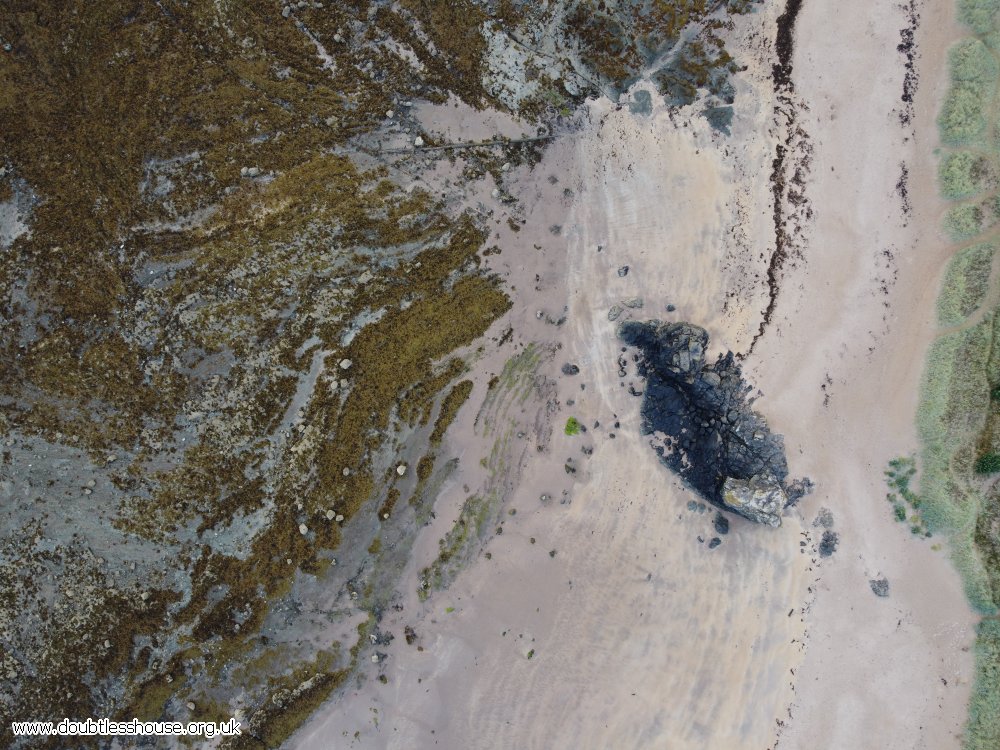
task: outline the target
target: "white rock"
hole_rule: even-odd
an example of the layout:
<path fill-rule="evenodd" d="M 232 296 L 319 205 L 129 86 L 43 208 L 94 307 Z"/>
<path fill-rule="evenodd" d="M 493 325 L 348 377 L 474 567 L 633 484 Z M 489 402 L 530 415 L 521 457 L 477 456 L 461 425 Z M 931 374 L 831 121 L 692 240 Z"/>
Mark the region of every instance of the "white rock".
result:
<path fill-rule="evenodd" d="M 340 361 L 339 365 L 342 370 L 349 370 L 353 363 L 352 360 L 344 358 Z"/>
<path fill-rule="evenodd" d="M 340 388 L 344 389 L 348 388 L 350 382 L 346 379 L 341 379 L 340 382 Z"/>
<path fill-rule="evenodd" d="M 328 117 L 324 121 L 327 127 L 332 127 L 337 125 L 338 121 L 337 117 L 332 115 Z"/>
<path fill-rule="evenodd" d="M 414 140 L 414 146 L 417 147 L 421 147 L 424 145 L 424 141 L 421 136 L 417 136 Z"/>
<path fill-rule="evenodd" d="M 193 711 L 194 711 L 196 706 L 194 702 L 190 701 L 189 700 L 186 704 L 188 710 Z"/>
<path fill-rule="evenodd" d="M 496 199 L 499 198 L 500 194 L 500 190 L 495 188 L 491 193 L 492 198 Z"/>
<path fill-rule="evenodd" d="M 337 514 L 335 518 L 335 521 L 339 523 L 344 521 L 345 517 L 341 514 Z"/>
<path fill-rule="evenodd" d="M 261 171 L 258 167 L 249 167 L 247 170 L 246 175 L 251 178 L 259 175 Z"/>
<path fill-rule="evenodd" d="M 509 171 L 511 166 L 509 162 L 505 163 L 501 166 L 501 171 L 503 172 L 507 172 Z"/>
<path fill-rule="evenodd" d="M 396 471 L 397 475 L 401 476 L 405 475 L 407 468 L 407 464 L 401 464 L 397 466 Z"/>
<path fill-rule="evenodd" d="M 299 530 L 300 534 L 305 535 L 308 533 L 308 529 L 307 525 L 303 523 L 299 525 Z"/>
<path fill-rule="evenodd" d="M 379 662 L 379 657 L 376 653 L 371 656 L 371 660 L 374 664 Z"/>
<path fill-rule="evenodd" d="M 390 516 L 389 513 L 384 513 L 383 515 L 383 519 L 386 520 L 388 520 Z"/>
<path fill-rule="evenodd" d="M 109 649 L 111 646 L 112 645 L 110 641 L 106 639 L 103 644 L 105 649 Z"/>
<path fill-rule="evenodd" d="M 285 6 L 282 11 L 282 16 L 287 19 L 290 15 L 291 11 L 291 7 L 289 6 Z"/>
<path fill-rule="evenodd" d="M 394 117 L 395 113 L 392 109 L 386 111 L 386 118 L 391 119 Z"/>
<path fill-rule="evenodd" d="M 344 39 L 342 35 L 338 32 L 333 37 L 335 42 L 339 43 L 343 43 Z"/>
<path fill-rule="evenodd" d="M 334 510 L 330 509 L 328 509 L 325 514 L 327 520 L 334 520 L 334 519 L 336 515 Z"/>

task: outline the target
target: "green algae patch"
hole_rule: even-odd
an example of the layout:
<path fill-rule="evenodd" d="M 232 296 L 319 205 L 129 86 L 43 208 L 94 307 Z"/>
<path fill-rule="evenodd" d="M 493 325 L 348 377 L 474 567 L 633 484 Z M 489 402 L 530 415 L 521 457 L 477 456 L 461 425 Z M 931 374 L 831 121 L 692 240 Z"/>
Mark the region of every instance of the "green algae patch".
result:
<path fill-rule="evenodd" d="M 581 431 L 581 425 L 575 417 L 569 417 L 564 428 L 564 433 L 568 436 L 573 436 L 578 435 Z"/>

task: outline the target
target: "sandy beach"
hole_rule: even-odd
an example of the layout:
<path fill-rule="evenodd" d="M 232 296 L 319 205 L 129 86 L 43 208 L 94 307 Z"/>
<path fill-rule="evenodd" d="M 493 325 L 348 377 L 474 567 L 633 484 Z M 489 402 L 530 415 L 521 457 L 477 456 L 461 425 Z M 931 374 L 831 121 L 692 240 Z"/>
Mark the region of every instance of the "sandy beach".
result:
<path fill-rule="evenodd" d="M 494 340 L 512 328 L 511 342 L 489 349 L 473 370 L 475 387 L 446 440 L 460 467 L 444 486 L 399 586 L 401 609 L 386 614 L 381 628 L 396 634 L 383 659 L 318 712 L 289 742 L 294 747 L 434 748 L 958 748 L 967 711 L 974 619 L 947 555 L 893 520 L 882 473 L 889 460 L 917 449 L 913 420 L 924 353 L 934 335 L 933 302 L 948 249 L 936 230 L 942 208 L 934 183 L 935 114 L 944 85 L 944 50 L 958 34 L 949 4 L 922 8 L 917 36 L 919 81 L 911 123 L 900 121 L 905 57 L 897 49 L 907 9 L 848 0 L 835 8 L 805 2 L 796 27 L 792 103 L 777 101 L 770 79 L 777 7 L 740 19 L 731 35 L 744 56 L 732 136 L 715 134 L 703 119 L 671 115 L 648 82 L 654 106 L 646 116 L 604 99 L 589 102 L 573 131 L 550 144 L 538 166 L 516 168 L 507 185 L 517 204 L 491 203 L 499 254 L 488 261 L 513 292 L 514 308 L 489 331 Z M 773 319 L 742 366 L 772 429 L 784 435 L 792 476 L 809 476 L 816 488 L 773 530 L 734 517 L 720 547 L 708 549 L 714 511 L 688 510 L 694 495 L 660 464 L 639 432 L 640 380 L 628 351 L 621 377 L 616 323 L 627 318 L 691 321 L 709 330 L 712 353 L 749 350 L 768 300 L 766 249 L 775 246 L 770 176 L 776 145 L 790 138 L 806 201 L 786 209 L 796 250 L 783 267 Z M 475 561 L 446 589 L 419 600 L 420 570 L 431 562 L 466 497 L 489 486 L 501 494 L 503 522 Z M 503 392 L 484 410 L 490 379 L 529 345 L 542 353 L 521 396 Z M 819 559 L 815 519 L 821 507 L 830 509 L 841 544 L 832 557 Z M 890 580 L 889 598 L 876 597 L 868 583 L 880 575 Z M 588 429 L 570 437 L 561 429 L 571 415 Z M 417 634 L 411 646 L 400 636 L 407 625 Z M 527 221 L 516 233 L 506 219 L 515 216 Z M 580 367 L 574 376 L 560 372 L 566 362 Z M 897 188 L 906 165 L 905 195 Z"/>

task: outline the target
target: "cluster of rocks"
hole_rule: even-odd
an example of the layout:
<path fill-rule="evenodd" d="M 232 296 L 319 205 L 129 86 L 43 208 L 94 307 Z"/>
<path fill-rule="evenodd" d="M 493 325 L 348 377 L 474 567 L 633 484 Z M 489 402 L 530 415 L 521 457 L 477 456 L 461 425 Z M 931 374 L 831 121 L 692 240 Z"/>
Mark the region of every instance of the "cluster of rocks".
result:
<path fill-rule="evenodd" d="M 648 322 L 628 321 L 619 326 L 619 336 L 626 343 L 640 349 L 639 372 L 646 380 L 642 409 L 642 434 L 652 436 L 652 445 L 665 464 L 710 503 L 760 523 L 779 527 L 782 511 L 810 489 L 809 481 L 789 482 L 782 437 L 771 433 L 762 417 L 752 410 L 751 387 L 746 384 L 731 351 L 710 364 L 705 361 L 709 335 L 700 327 L 686 323 L 662 323 L 656 320 Z"/>

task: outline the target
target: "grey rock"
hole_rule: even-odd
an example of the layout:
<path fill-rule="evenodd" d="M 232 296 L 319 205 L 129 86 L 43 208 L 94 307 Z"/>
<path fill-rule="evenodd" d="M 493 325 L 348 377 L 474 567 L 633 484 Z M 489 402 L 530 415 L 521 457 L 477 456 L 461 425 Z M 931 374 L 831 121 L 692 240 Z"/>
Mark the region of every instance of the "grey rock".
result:
<path fill-rule="evenodd" d="M 562 373 L 566 375 L 570 376 L 578 374 L 580 370 L 578 366 L 574 364 L 570 363 L 565 363 L 561 368 Z"/>
<path fill-rule="evenodd" d="M 883 576 L 878 578 L 869 580 L 869 584 L 874 594 L 879 597 L 884 598 L 889 596 L 889 581 Z"/>
<path fill-rule="evenodd" d="M 621 305 L 615 304 L 610 309 L 608 313 L 608 321 L 616 321 L 621 315 L 624 311 L 624 309 Z"/>
<path fill-rule="evenodd" d="M 829 557 L 836 551 L 839 544 L 839 535 L 831 530 L 827 530 L 823 533 L 819 547 L 819 553 L 821 557 Z"/>
<path fill-rule="evenodd" d="M 619 277 L 624 277 L 628 275 L 629 269 L 628 264 L 623 266 L 619 267 L 617 272 Z"/>
<path fill-rule="evenodd" d="M 781 523 L 781 513 L 787 503 L 788 498 L 781 484 L 774 477 L 756 476 L 746 480 L 728 477 L 723 484 L 722 501 L 728 508 L 756 522 L 778 527 Z"/>
<path fill-rule="evenodd" d="M 625 307 L 633 309 L 638 309 L 643 307 L 644 303 L 644 299 L 640 297 L 636 297 L 624 301 L 622 303 Z"/>

